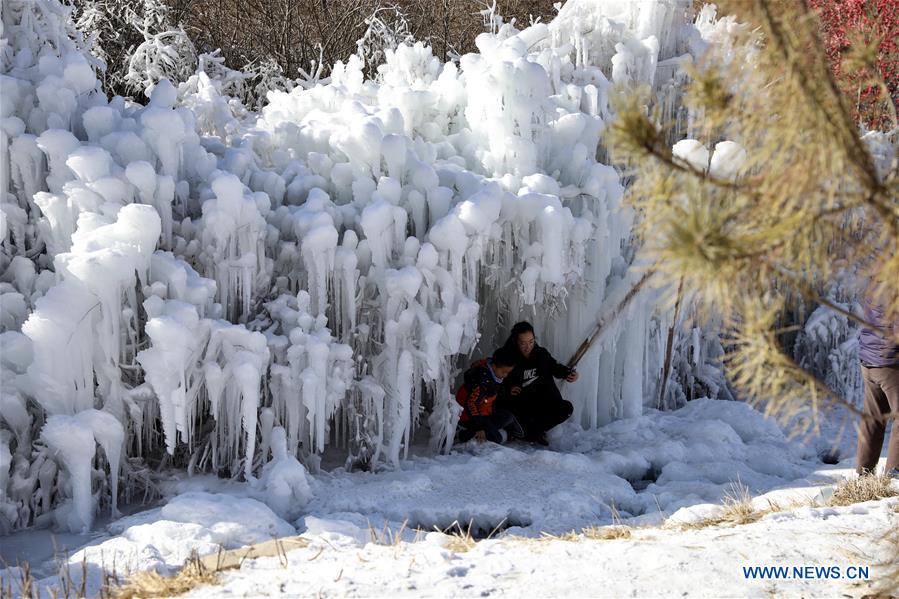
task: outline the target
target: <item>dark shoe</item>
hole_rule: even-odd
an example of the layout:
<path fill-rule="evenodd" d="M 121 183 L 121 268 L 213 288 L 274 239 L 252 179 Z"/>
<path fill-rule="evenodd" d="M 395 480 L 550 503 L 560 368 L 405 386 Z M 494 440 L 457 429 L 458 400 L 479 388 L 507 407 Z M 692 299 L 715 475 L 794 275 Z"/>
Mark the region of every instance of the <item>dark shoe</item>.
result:
<path fill-rule="evenodd" d="M 511 424 L 505 427 L 505 431 L 509 434 L 509 439 L 514 440 L 525 439 L 525 434 L 524 430 L 517 420 L 513 418 L 513 420 Z"/>
<path fill-rule="evenodd" d="M 544 432 L 539 432 L 541 433 L 532 434 L 527 437 L 526 436 L 526 440 L 535 444 L 542 446 L 547 446 L 549 445 L 548 441 Z"/>
<path fill-rule="evenodd" d="M 475 435 L 476 431 L 466 428 L 458 428 L 456 436 L 458 443 L 465 443 L 472 439 Z"/>

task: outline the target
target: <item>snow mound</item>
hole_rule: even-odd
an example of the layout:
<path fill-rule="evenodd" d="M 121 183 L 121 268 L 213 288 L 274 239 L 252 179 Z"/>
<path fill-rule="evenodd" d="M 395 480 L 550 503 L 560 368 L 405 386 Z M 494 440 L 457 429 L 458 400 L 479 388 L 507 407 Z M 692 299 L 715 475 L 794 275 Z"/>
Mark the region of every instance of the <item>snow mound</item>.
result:
<path fill-rule="evenodd" d="M 218 543 L 232 547 L 259 542 L 275 537 L 295 534 L 293 527 L 280 518 L 268 507 L 255 499 L 247 498 L 237 498 L 228 495 L 193 492 L 177 496 L 161 508 L 160 517 L 176 522 L 192 523 L 209 529 Z"/>
<path fill-rule="evenodd" d="M 87 546 L 71 555 L 58 576 L 41 580 L 41 586 L 53 587 L 68 575 L 78 586 L 82 577 L 83 563 L 86 564 L 88 597 L 96 595 L 100 590 L 103 569 L 114 571 L 121 576 L 139 570 L 154 570 L 166 575 L 174 573 L 194 552 L 199 555 L 211 554 L 223 549 L 233 549 L 281 537 L 294 535 L 297 531 L 261 502 L 251 498 L 201 492 L 189 492 L 174 497 L 165 506 L 124 518 L 110 524 L 106 529 L 117 536 L 94 545 Z"/>

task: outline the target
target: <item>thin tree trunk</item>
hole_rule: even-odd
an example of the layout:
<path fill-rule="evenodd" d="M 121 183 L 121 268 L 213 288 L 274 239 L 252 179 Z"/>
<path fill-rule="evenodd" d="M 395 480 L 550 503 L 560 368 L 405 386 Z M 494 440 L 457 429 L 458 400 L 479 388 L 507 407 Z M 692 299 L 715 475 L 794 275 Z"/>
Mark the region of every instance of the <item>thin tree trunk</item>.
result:
<path fill-rule="evenodd" d="M 577 364 L 605 331 L 609 324 L 615 321 L 621 314 L 655 272 L 655 270 L 648 270 L 641 278 L 628 292 L 619 304 L 606 315 L 601 317 L 591 333 L 581 344 L 566 365 L 570 368 L 575 368 Z"/>
<path fill-rule="evenodd" d="M 674 337 L 677 326 L 683 291 L 684 278 L 681 277 L 678 288 L 672 324 L 669 328 L 666 343 L 666 350 L 662 376 L 660 392 L 658 402 L 659 409 L 662 409 L 663 404 L 665 397 L 671 367 L 673 344 Z"/>

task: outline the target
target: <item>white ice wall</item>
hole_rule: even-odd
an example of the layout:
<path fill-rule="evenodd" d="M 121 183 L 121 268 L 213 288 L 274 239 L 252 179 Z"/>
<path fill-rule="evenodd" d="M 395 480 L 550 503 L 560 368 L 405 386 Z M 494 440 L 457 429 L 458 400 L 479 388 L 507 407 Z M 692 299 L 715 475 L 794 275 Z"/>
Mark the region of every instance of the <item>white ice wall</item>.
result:
<path fill-rule="evenodd" d="M 623 189 L 616 169 L 596 161 L 611 114 L 608 99 L 613 81 L 660 85 L 655 66 L 683 47 L 686 6 L 681 0 L 636 2 L 570 0 L 552 23 L 477 36 L 478 52 L 444 65 L 420 42 L 388 52 L 375 81 L 365 81 L 357 56 L 335 65 L 328 84 L 272 93 L 263 112 L 239 120 L 217 83 L 201 72 L 178 89 L 161 80 L 146 105 L 105 98 L 67 22 L 67 9 L 49 0 L 9 0 L 3 10 L 2 190 L 3 305 L 14 308 L 3 323 L 4 405 L 20 406 L 33 397 L 41 411 L 2 417 L 0 484 L 18 471 L 17 495 L 0 494 L 0 517 L 17 527 L 63 498 L 57 481 L 71 480 L 77 504 L 70 527 L 89 525 L 85 461 L 67 463 L 60 435 L 47 430 L 47 448 L 34 459 L 26 431 L 49 415 L 84 419 L 98 409 L 122 425 L 121 442 L 83 426 L 104 451 L 85 454 L 88 462 L 103 454 L 115 482 L 116 442 L 128 456 L 186 449 L 191 467 L 256 475 L 265 461 L 272 430 L 283 430 L 285 449 L 310 463 L 332 442 L 345 446 L 356 460 L 398 462 L 408 453 L 411 438 L 426 421 L 434 450 L 448 450 L 459 409 L 452 396 L 457 375 L 475 349 L 489 351 L 506 337 L 502 323 L 531 318 L 556 356 L 566 360 L 595 321 L 635 279 L 630 234 L 633 215 L 620 207 Z M 645 347 L 654 306 L 646 297 L 636 303 L 581 363 L 582 380 L 565 390 L 586 427 L 638 413 L 658 360 Z M 163 432 L 162 447 L 154 447 L 156 424 Z"/>

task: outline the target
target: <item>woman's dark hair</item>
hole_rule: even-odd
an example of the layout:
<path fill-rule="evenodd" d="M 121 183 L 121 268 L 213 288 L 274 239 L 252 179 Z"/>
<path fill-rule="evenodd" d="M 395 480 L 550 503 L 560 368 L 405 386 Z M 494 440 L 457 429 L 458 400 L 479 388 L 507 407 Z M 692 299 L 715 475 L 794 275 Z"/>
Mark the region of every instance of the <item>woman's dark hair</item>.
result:
<path fill-rule="evenodd" d="M 506 347 L 501 347 L 496 349 L 492 356 L 492 361 L 494 366 L 503 367 L 514 367 L 516 364 L 515 354 Z"/>
<path fill-rule="evenodd" d="M 520 334 L 529 332 L 534 334 L 534 328 L 528 321 L 522 321 L 517 323 L 512 327 L 511 332 L 504 346 L 506 348 L 512 351 L 516 357 L 520 354 L 517 345 L 517 339 Z"/>
<path fill-rule="evenodd" d="M 534 328 L 528 321 L 522 321 L 517 323 L 512 327 L 510 336 L 515 340 L 521 334 L 528 332 L 534 334 Z"/>

